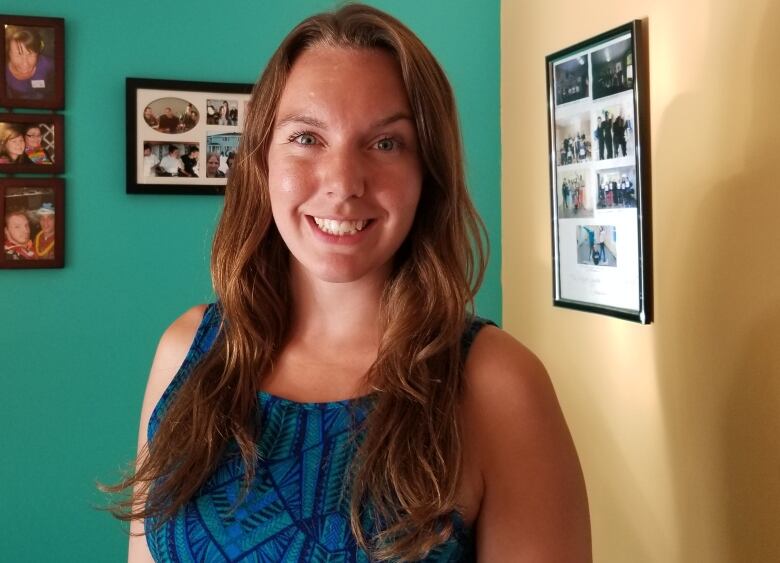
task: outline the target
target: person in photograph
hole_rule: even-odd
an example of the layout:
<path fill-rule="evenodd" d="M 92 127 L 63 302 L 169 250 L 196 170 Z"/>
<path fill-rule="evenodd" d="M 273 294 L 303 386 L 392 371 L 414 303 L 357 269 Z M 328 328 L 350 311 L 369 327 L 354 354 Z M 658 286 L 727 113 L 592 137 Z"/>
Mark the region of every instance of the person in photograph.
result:
<path fill-rule="evenodd" d="M 597 243 L 599 247 L 599 254 L 601 263 L 606 263 L 607 258 L 606 251 L 606 240 L 607 236 L 606 227 L 600 225 L 598 232 L 597 239 Z"/>
<path fill-rule="evenodd" d="M 184 165 L 180 156 L 180 150 L 176 145 L 170 144 L 168 150 L 168 154 L 164 156 L 159 165 L 163 176 L 186 176 L 184 169 Z"/>
<path fill-rule="evenodd" d="M 156 129 L 159 125 L 159 121 L 155 115 L 151 107 L 147 106 L 144 110 L 143 115 L 144 121 L 151 127 Z"/>
<path fill-rule="evenodd" d="M 621 150 L 623 157 L 627 156 L 626 145 L 626 139 L 625 135 L 627 126 L 623 116 L 622 109 L 615 119 L 612 126 L 613 134 L 614 156 L 618 157 Z"/>
<path fill-rule="evenodd" d="M 25 140 L 24 136 L 25 130 L 22 125 L 11 123 L 0 123 L 0 164 L 31 164 L 32 162 L 25 153 Z"/>
<path fill-rule="evenodd" d="M 199 117 L 199 113 L 191 103 L 188 103 L 185 111 L 182 117 L 181 122 L 183 126 L 183 131 L 188 131 L 195 127 L 198 121 Z"/>
<path fill-rule="evenodd" d="M 35 212 L 38 217 L 38 221 L 40 226 L 40 230 L 34 238 L 33 248 L 37 259 L 54 259 L 55 247 L 55 209 L 53 203 L 45 203 Z"/>
<path fill-rule="evenodd" d="M 152 153 L 152 148 L 150 144 L 146 143 L 143 146 L 143 175 L 146 177 L 152 177 L 158 175 L 158 171 L 157 168 L 160 163 L 160 159 L 156 155 Z"/>
<path fill-rule="evenodd" d="M 543 363 L 514 338 L 474 312 L 473 300 L 487 265 L 482 224 L 469 197 L 454 93 L 441 66 L 413 32 L 393 17 L 371 6 L 349 4 L 301 22 L 273 53 L 253 95 L 211 257 L 216 302 L 190 308 L 163 333 L 151 371 L 142 411 L 136 470 L 111 490 L 131 495 L 114 512 L 131 523 L 129 562 L 176 560 L 182 553 L 191 561 L 351 561 L 506 562 L 528 553 L 527 560 L 590 563 L 591 555 L 587 497 L 577 454 Z"/>
<path fill-rule="evenodd" d="M 39 32 L 34 28 L 17 28 L 8 26 L 5 31 L 6 66 L 5 73 L 7 94 L 9 98 L 32 100 L 41 100 L 51 96 L 55 87 L 54 81 L 55 67 L 54 61 L 48 56 L 43 54 L 45 44 Z"/>
<path fill-rule="evenodd" d="M 225 174 L 219 169 L 220 165 L 220 154 L 217 152 L 211 152 L 207 154 L 206 171 L 206 177 L 211 178 L 225 178 Z"/>
<path fill-rule="evenodd" d="M 159 116 L 158 122 L 159 120 L 158 130 L 167 133 L 177 133 L 179 124 L 180 122 L 178 117 L 174 115 L 171 107 L 165 107 L 163 114 Z"/>
<path fill-rule="evenodd" d="M 608 111 L 604 111 L 604 118 L 602 121 L 602 132 L 606 153 L 606 158 L 609 159 L 613 158 L 613 133 L 612 128 L 613 122 L 612 115 Z"/>
<path fill-rule="evenodd" d="M 31 230 L 26 209 L 15 209 L 6 212 L 4 220 L 4 255 L 6 260 L 35 260 L 36 256 L 31 238 Z"/>
<path fill-rule="evenodd" d="M 216 125 L 218 120 L 218 111 L 211 102 L 207 105 L 206 112 L 207 116 L 206 117 L 206 121 L 208 125 Z"/>
<path fill-rule="evenodd" d="M 52 160 L 46 149 L 42 148 L 42 131 L 40 125 L 32 125 L 27 127 L 24 134 L 25 146 L 25 154 L 33 164 L 52 165 Z"/>
<path fill-rule="evenodd" d="M 187 153 L 182 158 L 184 175 L 191 177 L 198 177 L 198 165 L 199 149 L 196 145 L 192 145 L 187 148 Z"/>
<path fill-rule="evenodd" d="M 230 124 L 234 126 L 238 124 L 238 111 L 237 107 L 234 107 L 229 109 L 228 115 L 228 119 L 230 123 Z"/>
<path fill-rule="evenodd" d="M 597 141 L 598 145 L 599 156 L 599 160 L 604 160 L 604 145 L 605 147 L 604 133 L 602 125 L 602 117 L 598 115 L 597 120 L 597 124 L 593 134 Z"/>
<path fill-rule="evenodd" d="M 219 108 L 217 123 L 219 125 L 231 125 L 228 119 L 229 107 L 227 101 L 223 101 Z"/>
<path fill-rule="evenodd" d="M 226 178 L 227 177 L 231 174 L 235 161 L 235 154 L 233 151 L 229 152 L 226 161 L 226 170 L 224 173 Z"/>

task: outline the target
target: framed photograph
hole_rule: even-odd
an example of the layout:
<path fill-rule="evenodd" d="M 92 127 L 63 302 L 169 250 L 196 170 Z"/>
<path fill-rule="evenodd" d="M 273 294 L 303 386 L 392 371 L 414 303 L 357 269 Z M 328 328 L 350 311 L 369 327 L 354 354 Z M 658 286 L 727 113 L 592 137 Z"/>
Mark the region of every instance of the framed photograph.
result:
<path fill-rule="evenodd" d="M 64 139 L 63 116 L 53 114 L 0 114 L 0 172 L 10 174 L 25 173 L 58 174 L 64 171 Z"/>
<path fill-rule="evenodd" d="M 64 181 L 60 179 L 4 178 L 0 180 L 0 214 L 3 218 L 3 229 L 4 251 L 0 261 L 0 269 L 62 268 L 64 264 L 65 217 L 64 208 Z"/>
<path fill-rule="evenodd" d="M 54 18 L 0 15 L 0 28 L 4 35 L 4 47 L 0 55 L 3 69 L 0 79 L 0 106 L 15 108 L 36 108 L 57 110 L 64 108 L 64 77 L 65 61 L 64 20 L 60 18 Z"/>
<path fill-rule="evenodd" d="M 252 88 L 252 84 L 195 82 L 132 78 L 126 78 L 127 125 L 127 194 L 223 194 L 239 143 L 246 115 L 246 107 Z"/>
<path fill-rule="evenodd" d="M 553 305 L 615 316 L 645 324 L 651 322 L 651 271 L 649 193 L 649 160 L 646 123 L 648 114 L 645 73 L 646 50 L 641 33 L 641 22 L 636 20 L 546 57 L 553 262 Z"/>

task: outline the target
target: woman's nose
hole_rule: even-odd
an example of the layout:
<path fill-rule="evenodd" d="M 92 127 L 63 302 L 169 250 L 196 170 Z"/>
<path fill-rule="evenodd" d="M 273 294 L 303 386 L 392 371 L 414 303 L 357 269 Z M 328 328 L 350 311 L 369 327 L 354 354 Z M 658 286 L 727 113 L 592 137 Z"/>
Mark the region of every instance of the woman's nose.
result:
<path fill-rule="evenodd" d="M 360 197 L 364 195 L 367 180 L 361 157 L 357 152 L 341 149 L 337 150 L 333 150 L 326 158 L 325 168 L 322 177 L 322 185 L 328 196 L 344 200 L 354 197 Z"/>

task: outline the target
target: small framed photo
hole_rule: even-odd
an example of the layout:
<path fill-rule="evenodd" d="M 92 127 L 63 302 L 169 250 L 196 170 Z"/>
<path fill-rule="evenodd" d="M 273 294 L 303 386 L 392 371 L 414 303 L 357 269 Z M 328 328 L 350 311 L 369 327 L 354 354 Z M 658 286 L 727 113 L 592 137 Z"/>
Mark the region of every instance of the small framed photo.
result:
<path fill-rule="evenodd" d="M 636 20 L 593 38 L 546 56 L 550 178 L 553 250 L 553 305 L 615 316 L 645 324 L 651 322 L 651 274 L 649 188 L 649 145 L 647 135 L 646 50 L 641 33 L 641 22 Z"/>
<path fill-rule="evenodd" d="M 4 35 L 4 48 L 0 54 L 3 70 L 0 80 L 0 106 L 18 108 L 36 108 L 57 110 L 64 108 L 64 78 L 65 60 L 64 19 L 54 18 L 0 15 L 0 28 Z"/>
<path fill-rule="evenodd" d="M 252 88 L 252 84 L 196 82 L 133 78 L 126 78 L 127 126 L 127 194 L 223 194 L 237 151 L 246 115 L 246 109 Z"/>
<path fill-rule="evenodd" d="M 0 259 L 0 269 L 62 268 L 64 264 L 65 215 L 64 210 L 64 181 L 60 179 L 4 178 L 0 180 L 0 214 L 3 218 L 3 253 Z"/>
<path fill-rule="evenodd" d="M 24 173 L 58 174 L 64 171 L 64 139 L 63 116 L 53 114 L 0 114 L 0 172 L 9 174 Z"/>

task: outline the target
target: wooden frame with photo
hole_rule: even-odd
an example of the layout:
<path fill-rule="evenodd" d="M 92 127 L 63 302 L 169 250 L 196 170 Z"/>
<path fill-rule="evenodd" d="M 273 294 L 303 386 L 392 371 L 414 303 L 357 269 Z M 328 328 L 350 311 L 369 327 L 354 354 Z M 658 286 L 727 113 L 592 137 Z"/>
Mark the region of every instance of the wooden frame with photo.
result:
<path fill-rule="evenodd" d="M 60 268 L 64 267 L 65 241 L 65 188 L 63 179 L 19 178 L 1 178 L 0 183 L 0 216 L 3 222 L 3 235 L 4 251 L 0 258 L 0 269 L 25 269 Z"/>
<path fill-rule="evenodd" d="M 546 57 L 553 264 L 553 303 L 557 306 L 599 313 L 647 324 L 652 321 L 649 143 L 646 48 L 641 21 L 636 20 Z"/>
<path fill-rule="evenodd" d="M 63 109 L 65 105 L 65 42 L 64 19 L 60 18 L 7 15 L 0 15 L 0 30 L 4 31 L 3 48 L 0 52 L 0 65 L 4 71 L 0 73 L 0 107 L 14 108 Z"/>
<path fill-rule="evenodd" d="M 64 171 L 64 117 L 57 114 L 36 114 L 0 113 L 0 172 L 7 174 L 26 173 L 49 174 L 58 174 Z M 15 132 L 24 138 L 23 153 L 17 157 L 14 162 L 10 162 L 3 144 L 13 139 Z M 38 129 L 37 133 L 30 129 Z M 29 143 L 36 143 L 35 147 Z"/>
<path fill-rule="evenodd" d="M 196 82 L 135 78 L 126 78 L 127 174 L 126 192 L 130 194 L 187 194 L 204 195 L 224 193 L 228 175 L 243 129 L 247 105 L 252 89 L 252 84 Z"/>

